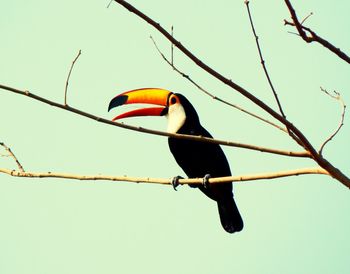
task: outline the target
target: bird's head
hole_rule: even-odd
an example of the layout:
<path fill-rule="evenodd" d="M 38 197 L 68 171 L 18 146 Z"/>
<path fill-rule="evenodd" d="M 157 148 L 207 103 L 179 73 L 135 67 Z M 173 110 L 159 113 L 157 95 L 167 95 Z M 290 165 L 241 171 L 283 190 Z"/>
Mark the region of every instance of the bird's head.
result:
<path fill-rule="evenodd" d="M 166 116 L 168 119 L 168 126 L 167 131 L 171 133 L 175 133 L 186 123 L 199 123 L 198 115 L 189 101 L 182 95 L 164 89 L 156 88 L 142 88 L 144 89 L 139 89 L 128 91 L 118 95 L 112 99 L 107 110 L 109 111 L 114 108 L 126 104 L 133 104 L 137 103 L 142 104 L 151 104 L 160 106 L 162 107 L 150 107 L 133 110 L 119 115 L 112 119 L 113 121 L 124 118 L 139 116 Z"/>

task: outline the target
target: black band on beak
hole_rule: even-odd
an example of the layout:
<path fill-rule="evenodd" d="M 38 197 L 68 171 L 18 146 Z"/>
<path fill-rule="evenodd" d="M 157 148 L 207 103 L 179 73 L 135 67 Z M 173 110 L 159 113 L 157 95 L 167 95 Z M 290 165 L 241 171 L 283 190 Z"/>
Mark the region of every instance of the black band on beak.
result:
<path fill-rule="evenodd" d="M 109 111 L 115 107 L 122 105 L 126 103 L 128 99 L 128 96 L 126 95 L 120 95 L 112 99 L 109 105 L 108 110 Z"/>

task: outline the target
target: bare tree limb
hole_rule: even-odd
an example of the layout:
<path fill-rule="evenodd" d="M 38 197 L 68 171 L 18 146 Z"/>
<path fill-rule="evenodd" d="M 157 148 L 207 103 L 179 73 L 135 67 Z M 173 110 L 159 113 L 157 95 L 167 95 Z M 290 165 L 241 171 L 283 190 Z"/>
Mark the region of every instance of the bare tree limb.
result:
<path fill-rule="evenodd" d="M 0 146 L 4 147 L 4 148 L 9 154 L 8 156 L 12 157 L 17 165 L 19 169 L 21 172 L 25 172 L 24 168 L 23 167 L 16 156 L 15 155 L 9 147 L 2 142 L 0 142 Z"/>
<path fill-rule="evenodd" d="M 37 178 L 59 178 L 81 180 L 86 180 L 90 181 L 97 180 L 119 181 L 139 183 L 150 183 L 171 185 L 172 178 L 168 179 L 159 178 L 137 177 L 118 176 L 98 175 L 82 175 L 65 173 L 43 172 L 23 172 L 19 171 L 0 168 L 0 172 L 14 177 Z M 323 169 L 315 167 L 316 168 L 307 168 L 301 169 L 257 174 L 211 178 L 209 179 L 209 183 L 214 184 L 218 183 L 231 182 L 236 182 L 251 181 L 269 179 L 310 174 L 317 174 L 330 175 L 327 171 Z M 179 179 L 179 184 L 183 185 L 186 184 L 203 184 L 203 178 L 192 178 L 190 179 Z"/>
<path fill-rule="evenodd" d="M 67 94 L 69 81 L 73 67 L 74 67 L 75 63 L 81 54 L 81 50 L 80 49 L 77 55 L 73 61 L 70 68 L 66 81 L 64 96 L 64 105 L 67 105 Z"/>
<path fill-rule="evenodd" d="M 286 156 L 295 157 L 303 157 L 310 158 L 311 156 L 309 152 L 305 151 L 299 152 L 282 150 L 264 147 L 241 143 L 221 140 L 214 139 L 206 137 L 181 134 L 177 134 L 171 133 L 139 127 L 113 121 L 100 117 L 94 115 L 72 107 L 68 105 L 61 104 L 47 99 L 34 94 L 28 91 L 24 91 L 16 89 L 11 87 L 5 86 L 0 84 L 0 89 L 6 90 L 11 92 L 25 96 L 41 102 L 76 114 L 82 116 L 92 119 L 98 122 L 131 130 L 155 135 L 171 137 L 181 139 L 185 139 L 203 142 L 212 143 L 218 144 L 226 146 L 236 147 L 258 151 Z"/>
<path fill-rule="evenodd" d="M 211 98 L 220 102 L 236 109 L 257 119 L 273 126 L 280 130 L 285 132 L 287 133 L 286 129 L 272 122 L 253 113 L 244 109 L 237 105 L 233 104 L 218 97 L 205 89 L 201 86 L 188 75 L 178 69 L 175 65 L 173 61 L 173 58 L 171 62 L 169 60 L 159 48 L 156 42 L 152 36 L 150 36 L 151 39 L 156 49 L 166 63 L 172 67 L 174 71 L 175 71 L 190 82 L 205 94 L 211 97 Z"/>
<path fill-rule="evenodd" d="M 342 110 L 340 121 L 338 126 L 334 132 L 327 138 L 321 146 L 319 150 L 319 154 L 322 155 L 324 147 L 325 147 L 327 143 L 331 141 L 338 133 L 344 124 L 345 113 L 346 111 L 346 106 L 344 101 L 338 92 L 334 91 L 335 95 L 332 94 L 327 91 L 327 90 L 320 87 L 321 90 L 326 94 L 332 98 L 336 100 L 341 104 Z"/>
<path fill-rule="evenodd" d="M 345 185 L 350 189 L 350 178 L 324 158 L 317 151 L 303 133 L 295 126 L 285 118 L 259 99 L 242 87 L 228 78 L 227 78 L 206 64 L 197 57 L 177 40 L 158 23 L 124 0 L 113 0 L 128 10 L 133 13 L 152 26 L 182 52 L 199 67 L 217 79 L 224 84 L 235 90 L 258 106 L 286 126 L 289 130 L 293 132 L 300 141 L 304 148 L 310 153 L 312 158 L 323 168 L 327 170 L 331 175 L 333 177 Z"/>
<path fill-rule="evenodd" d="M 284 112 L 281 104 L 276 90 L 273 84 L 266 66 L 265 60 L 264 60 L 262 52 L 259 41 L 259 38 L 256 32 L 251 13 L 248 0 L 245 1 L 245 2 L 247 9 L 249 19 L 253 34 L 255 38 L 257 48 L 262 66 L 267 80 L 274 96 L 280 112 L 282 116 L 286 119 L 286 116 Z M 304 145 L 294 133 L 289 130 L 288 125 L 287 127 L 287 131 L 290 136 L 300 145 L 304 147 Z"/>
<path fill-rule="evenodd" d="M 303 144 L 303 147 L 309 151 L 315 159 L 319 156 L 315 148 L 311 144 L 301 131 L 285 118 L 278 113 L 262 101 L 249 92 L 245 89 L 231 80 L 225 77 L 221 74 L 212 68 L 207 65 L 197 57 L 177 40 L 158 23 L 130 4 L 124 0 L 113 0 L 128 10 L 133 13 L 152 26 L 158 31 L 167 39 L 172 43 L 181 51 L 191 60 L 198 66 L 211 75 L 226 85 L 237 91 L 245 97 L 261 108 L 268 113 L 273 117 L 282 123 L 292 131 L 300 140 Z M 350 180 L 349 185 L 350 187 Z"/>
<path fill-rule="evenodd" d="M 256 32 L 251 14 L 248 0 L 245 1 L 245 2 L 247 9 L 249 19 L 253 34 L 255 38 L 257 48 L 262 66 L 266 77 L 274 96 L 279 109 L 281 114 L 285 119 L 286 117 L 286 115 L 285 115 L 277 93 L 275 89 L 266 67 L 265 61 L 263 57 L 261 47 L 260 48 L 259 38 Z"/>
<path fill-rule="evenodd" d="M 199 141 L 243 148 L 272 153 L 281 155 L 297 157 L 307 157 L 311 158 L 319 165 L 318 169 L 323 170 L 329 175 L 350 188 L 350 179 L 342 172 L 325 159 L 313 146 L 302 132 L 282 115 L 277 112 L 250 92 L 215 70 L 204 63 L 190 51 L 185 47 L 160 25 L 124 0 L 113 0 L 138 16 L 157 30 L 199 67 L 229 87 L 235 90 L 258 106 L 277 120 L 284 124 L 288 130 L 294 134 L 298 139 L 298 143 L 302 145 L 306 151 L 299 152 L 295 152 L 272 149 L 256 146 L 212 139 L 198 136 L 175 134 L 132 126 L 117 122 L 113 122 L 69 106 L 65 104 L 60 104 L 34 94 L 28 91 L 24 91 L 1 85 L 0 88 L 6 90 L 29 97 L 49 105 L 57 107 L 100 122 L 132 130 L 158 135 Z"/>
<path fill-rule="evenodd" d="M 302 23 L 300 23 L 297 17 L 297 15 L 290 1 L 289 0 L 285 0 L 285 2 L 290 12 L 293 23 L 286 20 L 284 21 L 285 25 L 290 25 L 295 27 L 302 38 L 306 43 L 316 42 L 327 48 L 329 50 L 345 61 L 350 64 L 350 57 L 337 47 L 318 35 L 312 30 L 309 28 L 302 25 L 302 24 L 305 20 L 304 19 Z M 309 34 L 308 36 L 306 32 L 310 33 Z"/>
<path fill-rule="evenodd" d="M 156 29 L 166 38 L 172 43 L 181 51 L 191 60 L 201 68 L 220 81 L 230 87 L 237 91 L 267 112 L 273 117 L 278 120 L 284 124 L 286 123 L 289 124 L 289 122 L 267 105 L 251 93 L 246 90 L 231 80 L 225 77 L 207 65 L 202 61 L 198 58 L 177 40 L 159 24 L 136 8 L 124 0 L 113 0 L 124 7 L 131 12 L 135 14 L 152 26 Z"/>

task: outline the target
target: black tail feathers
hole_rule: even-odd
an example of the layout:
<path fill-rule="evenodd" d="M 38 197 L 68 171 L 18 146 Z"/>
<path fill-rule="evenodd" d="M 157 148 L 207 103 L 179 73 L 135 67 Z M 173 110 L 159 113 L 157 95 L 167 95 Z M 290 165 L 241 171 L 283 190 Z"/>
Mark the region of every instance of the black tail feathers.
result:
<path fill-rule="evenodd" d="M 218 206 L 219 216 L 220 214 L 220 220 L 223 227 L 228 233 L 232 233 L 241 231 L 242 230 L 244 225 L 243 221 L 233 197 L 232 198 L 217 202 Z"/>

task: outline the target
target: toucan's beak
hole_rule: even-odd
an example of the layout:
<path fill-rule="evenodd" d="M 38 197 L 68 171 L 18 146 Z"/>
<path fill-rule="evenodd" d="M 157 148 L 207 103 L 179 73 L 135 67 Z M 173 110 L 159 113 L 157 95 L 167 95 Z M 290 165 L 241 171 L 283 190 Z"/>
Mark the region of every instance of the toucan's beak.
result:
<path fill-rule="evenodd" d="M 168 97 L 173 93 L 165 89 L 153 88 L 144 88 L 142 89 L 138 89 L 125 92 L 113 98 L 109 104 L 108 111 L 116 107 L 126 104 L 133 104 L 137 103 L 146 104 L 153 104 L 163 106 L 161 107 L 155 107 L 138 109 L 121 114 L 112 119 L 114 121 L 120 119 L 129 117 L 142 116 L 161 116 L 166 114 L 168 109 L 167 107 L 168 103 Z"/>

